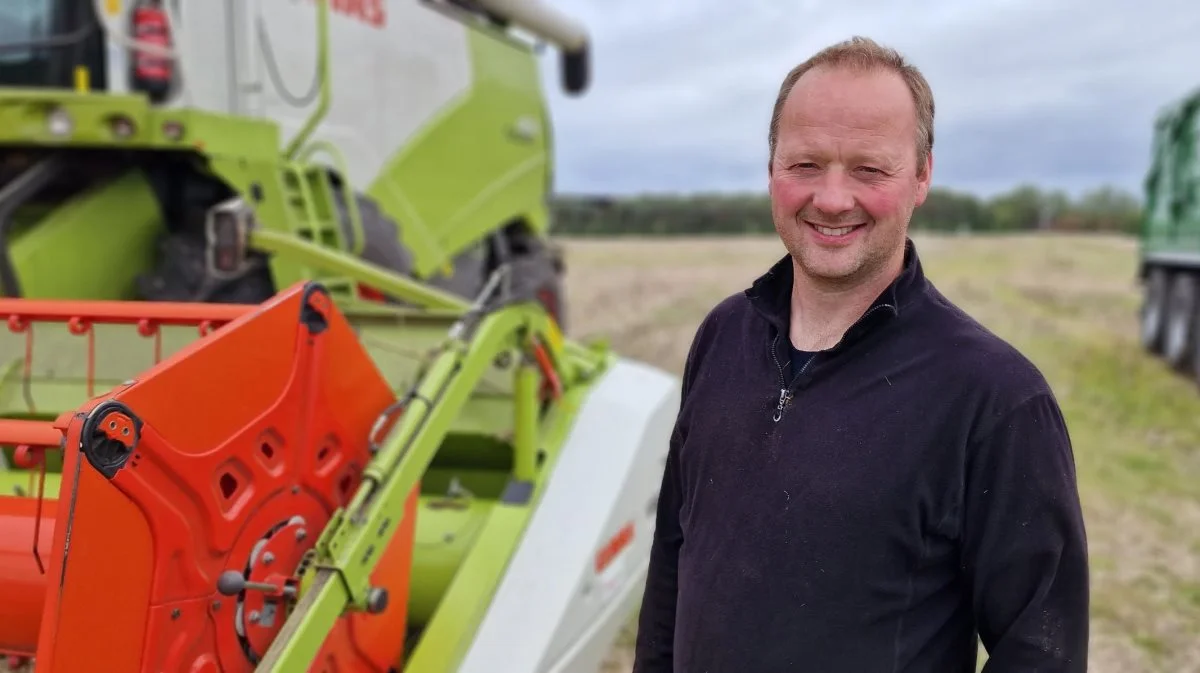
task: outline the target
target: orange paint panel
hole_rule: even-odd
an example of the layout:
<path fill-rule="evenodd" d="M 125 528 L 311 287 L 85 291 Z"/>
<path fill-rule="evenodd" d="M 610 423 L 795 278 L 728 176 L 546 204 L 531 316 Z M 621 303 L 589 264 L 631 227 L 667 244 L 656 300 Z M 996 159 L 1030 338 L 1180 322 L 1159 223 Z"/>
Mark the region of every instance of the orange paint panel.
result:
<path fill-rule="evenodd" d="M 32 550 L 37 513 L 37 498 L 5 496 L 0 498 L 0 598 L 0 649 L 0 653 L 31 655 L 36 651 L 47 582 L 47 578 L 38 568 Z M 43 500 L 39 536 L 39 551 L 44 560 L 51 554 L 55 522 L 56 500 Z"/>
<path fill-rule="evenodd" d="M 147 521 L 134 503 L 123 497 L 100 474 L 83 466 L 76 472 L 81 456 L 75 449 L 66 452 L 51 558 L 47 566 L 48 585 L 43 606 L 43 616 L 36 655 L 38 673 L 75 673 L 88 670 L 142 671 L 140 645 L 145 628 L 154 558 L 154 542 Z M 67 534 L 71 535 L 69 555 L 63 556 Z M 78 437 L 78 428 L 73 426 L 70 437 Z"/>

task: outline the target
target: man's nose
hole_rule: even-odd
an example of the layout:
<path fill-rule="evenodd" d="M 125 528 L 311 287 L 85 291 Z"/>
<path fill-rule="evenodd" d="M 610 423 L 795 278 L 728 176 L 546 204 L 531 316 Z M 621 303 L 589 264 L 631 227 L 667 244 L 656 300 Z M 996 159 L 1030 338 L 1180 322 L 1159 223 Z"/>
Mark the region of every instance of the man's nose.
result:
<path fill-rule="evenodd" d="M 843 213 L 854 209 L 855 205 L 853 195 L 848 185 L 846 176 L 840 170 L 834 169 L 826 172 L 822 179 L 817 183 L 813 196 L 813 206 L 822 212 L 830 214 Z"/>

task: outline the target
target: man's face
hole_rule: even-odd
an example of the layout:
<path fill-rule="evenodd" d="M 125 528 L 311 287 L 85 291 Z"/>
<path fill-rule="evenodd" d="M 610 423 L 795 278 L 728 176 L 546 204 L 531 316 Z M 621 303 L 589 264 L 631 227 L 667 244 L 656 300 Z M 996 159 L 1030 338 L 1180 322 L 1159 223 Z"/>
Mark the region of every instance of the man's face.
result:
<path fill-rule="evenodd" d="M 850 286 L 885 270 L 902 252 L 911 212 L 925 200 L 930 179 L 931 159 L 922 175 L 917 169 L 917 119 L 912 97 L 901 77 L 883 70 L 863 74 L 845 70 L 816 68 L 799 79 L 785 103 L 779 125 L 776 152 L 771 165 L 769 188 L 775 227 L 799 271 L 826 285 Z"/>

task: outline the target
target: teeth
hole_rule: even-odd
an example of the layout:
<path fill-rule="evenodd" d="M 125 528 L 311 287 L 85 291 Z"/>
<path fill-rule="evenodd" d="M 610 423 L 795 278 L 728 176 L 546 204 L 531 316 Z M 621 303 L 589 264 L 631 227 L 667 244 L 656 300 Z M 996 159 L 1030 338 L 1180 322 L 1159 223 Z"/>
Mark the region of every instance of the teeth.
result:
<path fill-rule="evenodd" d="M 814 226 L 822 234 L 830 236 L 840 236 L 845 235 L 853 231 L 857 227 L 830 228 L 828 227 Z"/>

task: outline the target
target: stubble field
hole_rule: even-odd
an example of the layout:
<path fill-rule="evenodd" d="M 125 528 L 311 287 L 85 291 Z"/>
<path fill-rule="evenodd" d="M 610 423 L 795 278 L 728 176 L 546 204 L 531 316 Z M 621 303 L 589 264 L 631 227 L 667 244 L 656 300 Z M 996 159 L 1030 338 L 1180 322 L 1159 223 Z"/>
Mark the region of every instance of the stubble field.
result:
<path fill-rule="evenodd" d="M 954 301 L 1027 354 L 1043 371 L 1058 394 L 1074 441 L 1092 563 L 1092 639 L 1089 670 L 1099 673 L 1200 672 L 1200 421 L 1200 394 L 1194 384 L 1141 352 L 1137 343 L 1136 249 L 1133 241 L 1119 237 L 1031 236 L 1004 237 L 916 237 L 928 276 Z M 574 240 L 566 242 L 570 330 L 576 337 L 607 337 L 622 353 L 680 372 L 695 327 L 714 302 L 743 287 L 784 252 L 775 239 Z M 606 673 L 630 671 L 633 615 L 606 665 Z"/>

